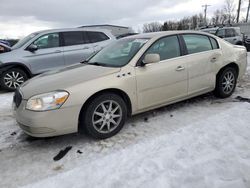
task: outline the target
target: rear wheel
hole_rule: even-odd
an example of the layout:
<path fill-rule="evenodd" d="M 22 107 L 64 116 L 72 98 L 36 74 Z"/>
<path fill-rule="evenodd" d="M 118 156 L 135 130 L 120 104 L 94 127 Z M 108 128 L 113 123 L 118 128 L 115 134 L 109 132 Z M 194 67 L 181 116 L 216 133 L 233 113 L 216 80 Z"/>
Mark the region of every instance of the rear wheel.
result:
<path fill-rule="evenodd" d="M 0 84 L 2 88 L 3 89 L 8 91 L 12 91 L 16 90 L 16 88 L 20 87 L 21 84 L 25 82 L 28 78 L 27 74 L 22 70 L 18 68 L 12 68 L 10 69 L 9 69 L 4 72 L 3 73 L 0 78 Z"/>
<path fill-rule="evenodd" d="M 215 92 L 215 95 L 221 98 L 225 98 L 231 96 L 235 89 L 237 82 L 237 73 L 235 69 L 231 67 L 227 67 L 219 73 L 217 77 Z"/>
<path fill-rule="evenodd" d="M 83 116 L 81 121 L 80 122 L 80 126 L 83 126 L 86 130 L 87 133 L 91 136 L 98 139 L 103 139 L 108 138 L 115 135 L 116 134 L 121 130 L 124 124 L 127 117 L 127 108 L 125 103 L 121 97 L 115 94 L 111 93 L 105 93 L 100 95 L 93 99 L 87 107 L 85 112 L 81 115 Z"/>

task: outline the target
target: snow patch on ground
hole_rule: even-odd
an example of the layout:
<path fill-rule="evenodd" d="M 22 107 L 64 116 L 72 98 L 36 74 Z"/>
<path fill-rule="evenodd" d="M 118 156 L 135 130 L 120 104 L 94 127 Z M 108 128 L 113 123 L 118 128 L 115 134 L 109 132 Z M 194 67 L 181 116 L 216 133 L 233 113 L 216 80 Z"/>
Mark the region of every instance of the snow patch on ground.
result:
<path fill-rule="evenodd" d="M 239 83 L 233 96 L 226 99 L 216 99 L 213 95 L 209 94 L 198 97 L 172 105 L 135 116 L 128 121 L 123 129 L 118 135 L 106 140 L 97 141 L 81 135 L 75 134 L 46 139 L 32 139 L 23 133 L 17 125 L 12 115 L 11 108 L 13 93 L 0 93 L 0 173 L 0 187 L 77 187 L 166 187 L 177 188 L 188 187 L 193 188 L 197 187 L 240 188 L 250 187 L 250 112 L 250 103 L 244 103 L 234 99 L 238 96 L 250 98 L 250 67 L 248 63 L 247 73 Z M 64 158 L 57 162 L 52 161 L 60 150 L 64 149 L 68 146 L 73 146 Z M 250 63 L 250 56 L 248 52 L 248 60 Z"/>
<path fill-rule="evenodd" d="M 185 187 L 238 187 L 250 187 L 250 116 L 250 105 L 245 103 L 240 103 L 234 107 L 224 111 L 211 117 L 194 122 L 192 126 L 186 127 L 170 134 L 151 139 L 141 143 L 136 144 L 102 158 L 95 160 L 69 171 L 28 186 L 26 187 L 42 187 L 44 184 L 47 187 L 68 187 L 72 185 L 76 187 L 113 187 L 174 187 L 178 188 Z M 243 119 L 241 117 L 248 117 Z"/>

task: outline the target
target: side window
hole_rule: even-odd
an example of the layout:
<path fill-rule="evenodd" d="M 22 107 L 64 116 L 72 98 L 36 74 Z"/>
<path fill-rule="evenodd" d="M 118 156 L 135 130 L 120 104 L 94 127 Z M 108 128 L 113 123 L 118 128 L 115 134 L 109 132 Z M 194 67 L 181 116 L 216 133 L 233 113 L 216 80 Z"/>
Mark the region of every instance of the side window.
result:
<path fill-rule="evenodd" d="M 62 34 L 64 42 L 64 46 L 80 45 L 85 43 L 83 36 L 83 32 L 79 31 L 72 31 L 68 32 L 63 32 Z"/>
<path fill-rule="evenodd" d="M 188 53 L 189 54 L 191 54 L 206 51 L 212 50 L 212 47 L 208 37 L 203 35 L 191 34 L 185 34 L 184 36 L 183 34 L 184 41 L 185 41 Z"/>
<path fill-rule="evenodd" d="M 144 56 L 147 54 L 155 53 L 160 55 L 160 59 L 161 61 L 164 60 L 180 56 L 181 55 L 180 50 L 179 42 L 177 36 L 170 36 L 161 39 L 155 42 L 147 51 Z"/>
<path fill-rule="evenodd" d="M 50 33 L 52 34 L 47 34 L 42 36 L 32 43 L 35 45 L 37 45 L 38 49 L 43 49 L 50 48 L 59 47 L 59 34 L 57 33 Z"/>
<path fill-rule="evenodd" d="M 92 32 L 91 31 L 87 32 L 87 34 L 89 39 L 92 43 L 104 41 L 109 39 L 110 38 L 103 33 L 101 32 Z"/>
<path fill-rule="evenodd" d="M 221 38 L 225 38 L 225 29 L 219 29 L 216 34 L 217 36 Z"/>
<path fill-rule="evenodd" d="M 228 37 L 235 37 L 236 35 L 234 29 L 226 29 L 225 36 Z"/>
<path fill-rule="evenodd" d="M 214 38 L 210 37 L 210 39 L 212 46 L 213 49 L 219 49 L 219 47 L 218 43 Z"/>

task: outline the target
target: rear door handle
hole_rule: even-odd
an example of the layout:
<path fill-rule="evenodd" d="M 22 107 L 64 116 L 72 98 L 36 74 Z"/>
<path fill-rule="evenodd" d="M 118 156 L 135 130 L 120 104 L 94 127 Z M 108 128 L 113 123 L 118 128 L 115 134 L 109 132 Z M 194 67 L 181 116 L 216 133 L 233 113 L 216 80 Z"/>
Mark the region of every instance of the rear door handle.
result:
<path fill-rule="evenodd" d="M 176 69 L 176 71 L 181 71 L 185 70 L 185 67 L 181 66 L 178 66 Z"/>
<path fill-rule="evenodd" d="M 89 49 L 89 47 L 83 47 L 83 49 Z"/>

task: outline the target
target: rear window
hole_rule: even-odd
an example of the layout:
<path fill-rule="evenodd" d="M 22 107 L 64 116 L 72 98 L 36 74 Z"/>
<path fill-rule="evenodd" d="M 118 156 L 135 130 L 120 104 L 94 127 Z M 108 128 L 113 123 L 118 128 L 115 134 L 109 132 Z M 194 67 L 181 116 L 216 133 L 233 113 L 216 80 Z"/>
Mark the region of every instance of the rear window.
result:
<path fill-rule="evenodd" d="M 78 45 L 83 44 L 84 44 L 84 42 L 83 33 L 79 31 L 74 31 L 72 32 L 66 32 L 62 33 L 64 41 L 64 46 Z"/>
<path fill-rule="evenodd" d="M 192 34 L 185 34 L 184 36 L 183 34 L 184 41 L 185 41 L 188 53 L 189 54 L 198 53 L 200 52 L 212 50 L 212 46 L 210 42 L 208 37 L 204 35 Z"/>
<path fill-rule="evenodd" d="M 109 37 L 103 33 L 101 32 L 87 32 L 88 37 L 89 39 L 92 43 L 104 41 L 109 39 Z"/>

